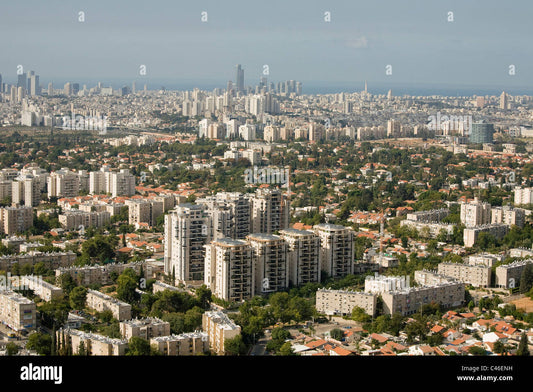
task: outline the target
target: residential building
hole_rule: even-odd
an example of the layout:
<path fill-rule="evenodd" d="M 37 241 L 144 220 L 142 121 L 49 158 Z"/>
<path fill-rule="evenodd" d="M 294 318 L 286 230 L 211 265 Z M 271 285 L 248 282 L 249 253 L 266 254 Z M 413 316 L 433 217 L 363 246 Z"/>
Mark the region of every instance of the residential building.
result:
<path fill-rule="evenodd" d="M 286 290 L 289 286 L 288 246 L 281 236 L 269 234 L 255 233 L 247 236 L 247 240 L 251 245 L 253 252 L 253 262 L 255 266 L 255 290 L 256 294 L 264 294 Z"/>
<path fill-rule="evenodd" d="M 461 221 L 467 228 L 472 227 L 489 224 L 491 223 L 491 205 L 488 203 L 482 202 L 476 197 L 473 202 L 465 203 L 461 203 L 460 208 L 460 217 Z"/>
<path fill-rule="evenodd" d="M 87 295 L 86 302 L 87 307 L 94 309 L 100 312 L 107 310 L 111 310 L 113 317 L 120 321 L 125 320 L 131 319 L 131 305 L 105 294 L 95 290 L 88 289 Z"/>
<path fill-rule="evenodd" d="M 463 242 L 465 247 L 472 247 L 477 242 L 480 233 L 487 233 L 493 236 L 497 239 L 502 239 L 509 230 L 509 226 L 505 224 L 496 224 L 487 224 L 474 227 L 465 227 L 463 234 Z"/>
<path fill-rule="evenodd" d="M 328 315 L 350 315 L 355 307 L 363 308 L 367 314 L 372 316 L 376 314 L 377 299 L 377 295 L 372 293 L 343 290 L 319 289 L 316 292 L 316 308 L 318 312 Z"/>
<path fill-rule="evenodd" d="M 196 331 L 195 332 L 185 333 L 178 335 L 158 336 L 150 339 L 150 345 L 156 347 L 161 354 L 169 356 L 186 356 L 199 355 L 210 352 L 208 334 L 204 332 Z"/>
<path fill-rule="evenodd" d="M 211 226 L 211 221 L 203 206 L 186 203 L 178 205 L 175 209 L 170 211 L 165 217 L 165 235 L 164 243 L 165 247 L 164 251 L 165 271 L 166 275 L 173 275 L 178 282 L 203 282 L 204 278 L 205 249 L 204 246 L 212 239 Z"/>
<path fill-rule="evenodd" d="M 9 236 L 19 233 L 23 233 L 31 227 L 33 226 L 33 207 L 6 207 L 0 209 L 0 228 L 3 229 L 3 233 Z"/>
<path fill-rule="evenodd" d="M 73 197 L 78 196 L 80 189 L 80 182 L 78 174 L 73 172 L 66 168 L 62 168 L 62 169 L 51 173 L 48 179 L 48 198 L 56 197 L 60 198 L 61 197 Z"/>
<path fill-rule="evenodd" d="M 83 345 L 88 355 L 95 356 L 122 356 L 126 354 L 128 347 L 128 341 L 125 339 L 120 339 L 110 338 L 106 336 L 93 333 L 84 332 L 79 330 L 67 328 L 65 329 L 62 328 L 57 331 L 57 341 L 64 341 L 68 338 L 70 340 L 72 351 L 75 354 L 79 353 L 81 344 L 83 341 Z"/>
<path fill-rule="evenodd" d="M 282 191 L 277 189 L 259 188 L 251 198 L 251 233 L 262 233 L 271 234 L 277 231 L 287 228 L 289 224 L 289 202 L 286 196 Z"/>
<path fill-rule="evenodd" d="M 508 225 L 508 226 L 515 225 L 521 228 L 525 225 L 525 210 L 520 208 L 514 208 L 511 206 L 507 205 L 502 207 L 493 207 L 491 211 L 491 223 L 502 223 Z"/>
<path fill-rule="evenodd" d="M 288 228 L 280 231 L 280 235 L 288 245 L 289 280 L 292 285 L 297 286 L 312 282 L 320 282 L 321 273 L 320 262 L 320 238 L 314 233 L 310 231 Z"/>
<path fill-rule="evenodd" d="M 25 275 L 20 276 L 20 283 L 29 289 L 33 290 L 34 294 L 38 296 L 45 301 L 49 301 L 63 297 L 63 290 L 59 287 L 53 285 L 43 280 L 41 276 Z"/>
<path fill-rule="evenodd" d="M 509 264 L 503 264 L 496 267 L 495 272 L 495 287 L 510 289 L 517 288 L 520 286 L 520 280 L 524 269 L 527 265 L 532 263 L 533 260 L 527 259 L 525 260 L 519 260 Z"/>
<path fill-rule="evenodd" d="M 0 290 L 0 320 L 3 324 L 16 331 L 26 331 L 35 329 L 37 327 L 36 314 L 36 304 L 21 294 L 7 290 Z"/>
<path fill-rule="evenodd" d="M 320 250 L 321 270 L 326 272 L 328 276 L 335 278 L 340 278 L 353 273 L 354 269 L 354 233 L 351 228 L 339 225 L 329 224 L 318 224 L 313 227 L 314 232 L 320 238 Z"/>
<path fill-rule="evenodd" d="M 211 290 L 214 296 L 229 302 L 238 302 L 250 299 L 255 295 L 254 267 L 252 248 L 250 244 L 243 240 L 218 239 L 205 246 L 205 275 L 204 282 Z"/>
<path fill-rule="evenodd" d="M 85 229 L 89 227 L 102 227 L 109 223 L 111 217 L 110 213 L 106 211 L 96 212 L 88 212 L 75 209 L 67 210 L 62 213 L 58 215 L 59 222 L 65 230 L 78 230 L 81 228 Z"/>
<path fill-rule="evenodd" d="M 480 265 L 474 265 L 459 263 L 451 263 L 443 262 L 438 264 L 438 273 L 444 275 L 452 277 L 461 282 L 469 284 L 475 287 L 491 287 L 491 267 Z"/>
<path fill-rule="evenodd" d="M 213 352 L 219 355 L 225 355 L 225 340 L 232 339 L 241 334 L 241 328 L 223 312 L 219 311 L 205 311 L 202 317 L 202 330 L 208 335 L 209 345 Z"/>
<path fill-rule="evenodd" d="M 132 337 L 140 337 L 148 340 L 154 337 L 165 336 L 170 335 L 170 323 L 157 318 L 149 317 L 148 318 L 138 319 L 124 320 L 119 323 L 120 332 L 123 338 L 128 340 Z"/>

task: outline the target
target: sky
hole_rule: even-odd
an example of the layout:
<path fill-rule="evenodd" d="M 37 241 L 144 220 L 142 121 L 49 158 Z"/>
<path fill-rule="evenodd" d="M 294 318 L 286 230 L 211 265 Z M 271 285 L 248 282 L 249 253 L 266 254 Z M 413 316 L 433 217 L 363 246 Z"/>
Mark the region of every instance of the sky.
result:
<path fill-rule="evenodd" d="M 6 82 L 14 82 L 18 65 L 39 74 L 44 88 L 51 81 L 60 86 L 67 81 L 91 84 L 96 81 L 136 81 L 138 85 L 171 85 L 175 82 L 225 87 L 228 80 L 235 80 L 235 64 L 241 64 L 245 71 L 245 85 L 256 85 L 267 66 L 269 81 L 300 80 L 307 86 L 359 86 L 367 80 L 370 88 L 374 85 L 471 86 L 490 88 L 523 88 L 533 91 L 533 48 L 531 36 L 531 19 L 533 4 L 530 0 L 495 1 L 491 0 L 376 0 L 370 1 L 346 0 L 201 0 L 197 1 L 143 0 L 28 0 L 24 1 L 4 0 L 0 4 L 0 73 Z M 140 75 L 143 65 L 147 74 Z"/>

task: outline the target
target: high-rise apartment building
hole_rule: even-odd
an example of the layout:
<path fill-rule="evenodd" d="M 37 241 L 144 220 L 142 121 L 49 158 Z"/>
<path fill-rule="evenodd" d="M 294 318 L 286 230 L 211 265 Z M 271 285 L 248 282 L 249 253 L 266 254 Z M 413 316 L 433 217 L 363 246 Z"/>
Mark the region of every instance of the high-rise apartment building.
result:
<path fill-rule="evenodd" d="M 48 197 L 74 197 L 78 196 L 80 187 L 80 183 L 78 175 L 66 168 L 62 168 L 62 169 L 51 173 L 48 179 Z"/>
<path fill-rule="evenodd" d="M 255 268 L 255 292 L 263 294 L 286 290 L 289 286 L 288 246 L 281 236 L 269 234 L 255 233 L 247 236 L 247 239 L 253 250 L 253 260 Z"/>
<path fill-rule="evenodd" d="M 205 248 L 203 247 L 211 240 L 212 234 L 210 229 L 211 225 L 210 219 L 203 206 L 184 203 L 179 205 L 165 216 L 165 228 L 164 239 L 165 243 L 164 252 L 164 270 L 167 275 L 173 275 L 177 281 L 185 282 L 204 281 Z"/>
<path fill-rule="evenodd" d="M 354 272 L 354 234 L 351 228 L 339 225 L 329 224 L 318 224 L 313 227 L 314 231 L 320 238 L 321 254 L 321 270 L 325 272 L 329 276 L 335 278 L 343 277 Z"/>
<path fill-rule="evenodd" d="M 289 213 L 290 209 L 288 197 L 280 189 L 275 189 L 259 188 L 251 198 L 251 229 L 253 233 L 262 233 L 271 234 L 277 231 L 287 228 L 289 225 Z"/>
<path fill-rule="evenodd" d="M 249 242 L 242 240 L 220 239 L 210 243 L 205 246 L 205 275 L 204 282 L 211 290 L 214 295 L 219 298 L 229 302 L 241 302 L 252 298 L 255 294 L 255 287 L 253 253 L 252 247 Z"/>
<path fill-rule="evenodd" d="M 284 239 L 288 246 L 289 281 L 295 286 L 299 286 L 311 282 L 320 282 L 321 273 L 319 256 L 320 254 L 320 239 L 316 234 L 310 231 L 288 228 L 280 231 L 280 236 Z"/>
<path fill-rule="evenodd" d="M 487 224 L 491 223 L 491 206 L 489 203 L 483 202 L 476 197 L 473 202 L 465 202 L 461 203 L 460 210 L 460 218 L 461 222 L 467 227 L 473 227 Z"/>

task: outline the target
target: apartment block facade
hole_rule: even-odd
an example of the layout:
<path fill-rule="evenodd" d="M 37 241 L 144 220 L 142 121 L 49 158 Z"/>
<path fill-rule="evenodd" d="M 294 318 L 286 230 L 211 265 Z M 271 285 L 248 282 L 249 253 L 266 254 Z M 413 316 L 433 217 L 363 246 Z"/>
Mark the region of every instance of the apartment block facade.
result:
<path fill-rule="evenodd" d="M 219 355 L 225 355 L 225 342 L 227 339 L 231 339 L 241 334 L 241 328 L 236 324 L 224 313 L 220 311 L 205 311 L 202 317 L 202 329 L 208 336 L 209 345 L 212 351 Z"/>
<path fill-rule="evenodd" d="M 108 310 L 112 312 L 114 318 L 120 321 L 131 319 L 131 305 L 105 294 L 98 291 L 89 289 L 87 293 L 86 303 L 87 307 L 97 310 L 98 312 L 102 312 Z"/>
<path fill-rule="evenodd" d="M 37 325 L 36 316 L 36 304 L 32 301 L 20 294 L 12 291 L 4 290 L 0 290 L 0 321 L 15 331 L 31 330 L 35 329 Z"/>

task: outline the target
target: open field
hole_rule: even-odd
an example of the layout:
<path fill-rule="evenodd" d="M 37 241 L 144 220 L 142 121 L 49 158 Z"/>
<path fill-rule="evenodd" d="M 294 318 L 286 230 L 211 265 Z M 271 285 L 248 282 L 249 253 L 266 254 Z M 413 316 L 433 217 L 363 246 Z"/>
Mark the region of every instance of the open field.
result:
<path fill-rule="evenodd" d="M 515 305 L 517 309 L 522 309 L 526 312 L 533 312 L 533 300 L 532 300 L 528 297 L 524 297 L 510 302 Z"/>

